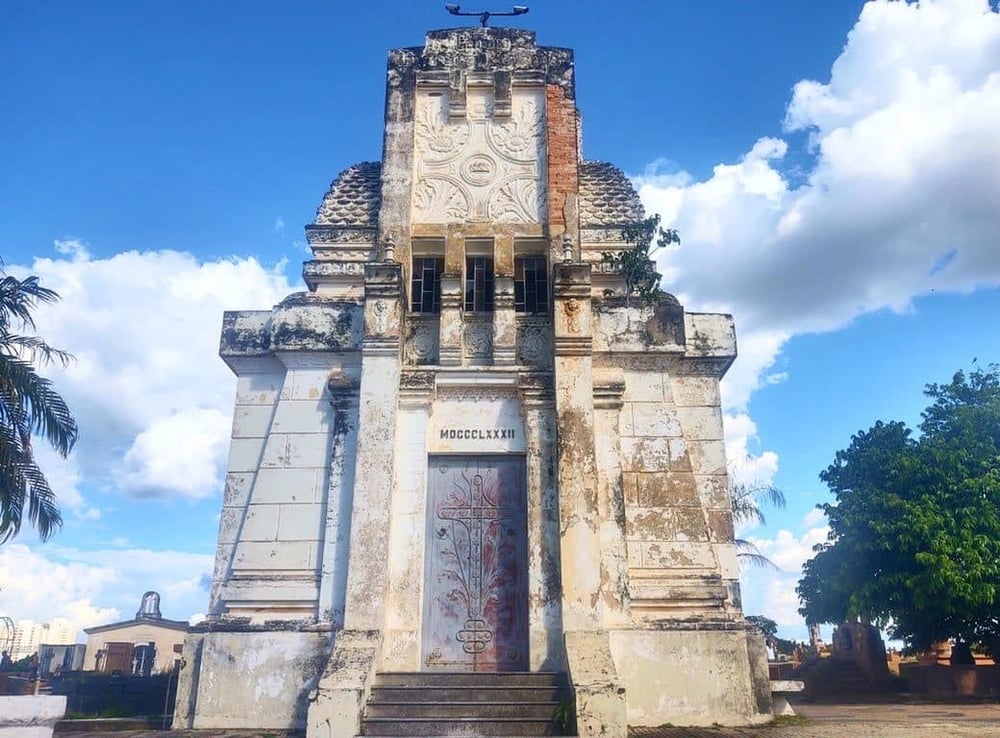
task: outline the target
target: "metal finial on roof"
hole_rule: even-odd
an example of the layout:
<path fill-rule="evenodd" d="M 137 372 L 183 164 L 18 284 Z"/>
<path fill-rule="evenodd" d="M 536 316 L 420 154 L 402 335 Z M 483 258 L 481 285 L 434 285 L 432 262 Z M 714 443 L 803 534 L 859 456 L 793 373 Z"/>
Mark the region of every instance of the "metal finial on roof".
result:
<path fill-rule="evenodd" d="M 520 5 L 514 5 L 512 11 L 508 12 L 477 11 L 473 12 L 462 12 L 459 4 L 446 4 L 445 9 L 451 14 L 457 16 L 475 16 L 479 18 L 482 27 L 487 27 L 490 18 L 496 16 L 516 16 L 525 14 L 530 11 L 528 6 Z"/>

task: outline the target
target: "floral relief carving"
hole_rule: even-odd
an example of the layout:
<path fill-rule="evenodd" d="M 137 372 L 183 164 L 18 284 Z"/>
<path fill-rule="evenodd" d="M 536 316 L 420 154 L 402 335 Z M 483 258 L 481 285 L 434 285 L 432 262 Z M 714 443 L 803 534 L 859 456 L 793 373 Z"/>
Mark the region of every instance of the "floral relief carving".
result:
<path fill-rule="evenodd" d="M 512 179 L 498 186 L 493 193 L 490 210 L 494 218 L 501 222 L 531 222 L 533 214 L 537 211 L 539 202 L 538 187 L 536 181 L 525 179 Z"/>
<path fill-rule="evenodd" d="M 465 329 L 465 348 L 466 357 L 471 359 L 488 358 L 492 355 L 492 323 L 489 319 L 473 318 L 466 318 Z"/>
<path fill-rule="evenodd" d="M 547 207 L 545 186 L 541 176 L 544 171 L 544 131 L 540 93 L 525 93 L 512 101 L 512 115 L 508 118 L 494 119 L 492 93 L 483 88 L 469 88 L 467 103 L 468 117 L 457 119 L 447 117 L 448 97 L 443 94 L 418 94 L 415 121 L 415 166 L 412 210 L 415 223 L 435 223 L 491 220 L 512 223 L 540 223 L 545 220 Z"/>
<path fill-rule="evenodd" d="M 422 144 L 421 149 L 425 155 L 446 158 L 460 150 L 467 142 L 470 134 L 469 125 L 464 122 L 452 124 L 446 121 L 443 105 L 429 105 L 423 106 L 415 121 L 417 140 Z M 444 98 L 435 98 L 440 101 Z"/>
<path fill-rule="evenodd" d="M 487 129 L 488 139 L 495 149 L 501 154 L 517 159 L 526 159 L 532 156 L 543 131 L 541 116 L 532 100 L 528 100 L 523 103 L 513 115 L 510 122 L 500 125 L 495 125 Z"/>
<path fill-rule="evenodd" d="M 417 184 L 414 195 L 414 208 L 419 212 L 441 213 L 445 216 L 443 220 L 448 221 L 461 220 L 465 218 L 470 211 L 470 196 L 454 183 L 444 179 L 424 179 Z"/>

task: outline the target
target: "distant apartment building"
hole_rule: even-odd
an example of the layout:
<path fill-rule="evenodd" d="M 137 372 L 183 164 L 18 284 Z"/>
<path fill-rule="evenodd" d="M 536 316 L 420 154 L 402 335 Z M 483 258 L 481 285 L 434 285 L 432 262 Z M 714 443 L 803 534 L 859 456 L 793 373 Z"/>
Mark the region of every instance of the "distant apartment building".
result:
<path fill-rule="evenodd" d="M 39 623 L 29 619 L 20 620 L 15 624 L 13 643 L 10 656 L 15 661 L 34 654 L 38 652 L 40 644 L 55 645 L 70 645 L 76 643 L 77 624 L 69 619 L 57 617 L 46 623 Z"/>

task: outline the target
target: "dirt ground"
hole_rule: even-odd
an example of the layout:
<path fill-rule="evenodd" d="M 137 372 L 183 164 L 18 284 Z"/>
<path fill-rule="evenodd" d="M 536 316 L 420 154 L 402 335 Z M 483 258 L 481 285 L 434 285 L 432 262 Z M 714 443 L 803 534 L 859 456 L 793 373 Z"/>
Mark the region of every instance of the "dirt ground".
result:
<path fill-rule="evenodd" d="M 777 725 L 752 728 L 688 728 L 668 726 L 656 728 L 634 728 L 630 730 L 630 738 L 1000 738 L 1000 704 L 825 704 L 793 703 L 799 717 L 779 720 Z M 85 731 L 73 730 L 73 724 L 63 722 L 55 733 L 60 738 L 228 738 L 289 738 L 289 734 L 278 731 L 199 731 L 113 730 Z"/>

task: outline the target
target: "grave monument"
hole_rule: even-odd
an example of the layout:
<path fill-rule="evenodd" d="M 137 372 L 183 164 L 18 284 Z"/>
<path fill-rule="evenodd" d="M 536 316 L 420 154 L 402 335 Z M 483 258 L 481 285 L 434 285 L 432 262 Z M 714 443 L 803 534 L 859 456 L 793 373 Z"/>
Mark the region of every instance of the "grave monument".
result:
<path fill-rule="evenodd" d="M 304 728 L 314 736 L 474 733 L 531 734 L 550 728 L 553 709 L 570 703 L 580 735 L 626 736 L 626 725 L 753 723 L 770 718 L 764 644 L 747 627 L 741 612 L 718 383 L 736 355 L 732 317 L 688 312 L 669 294 L 652 306 L 624 300 L 622 280 L 602 261 L 602 253 L 629 248 L 621 231 L 645 217 L 636 191 L 612 164 L 582 159 L 572 50 L 537 45 L 533 31 L 486 27 L 430 31 L 423 46 L 389 52 L 382 159 L 349 166 L 335 179 L 305 233 L 314 256 L 302 269 L 307 291 L 292 294 L 271 310 L 226 312 L 219 353 L 237 377 L 234 418 L 209 615 L 186 639 L 174 726 L 201 728 Z M 494 690 L 495 699 L 459 698 L 460 690 Z M 530 693 L 547 704 L 526 707 Z"/>

